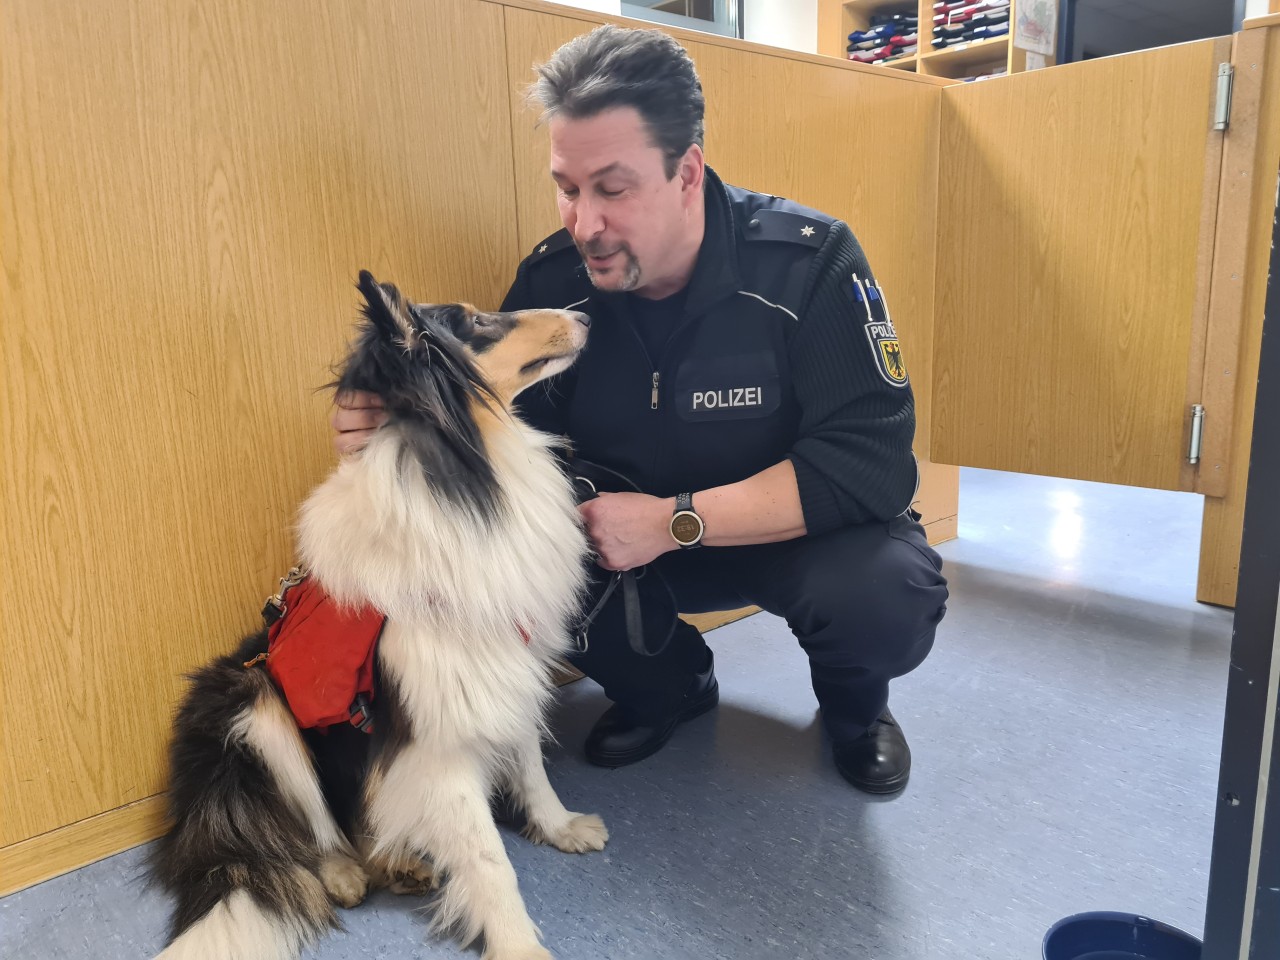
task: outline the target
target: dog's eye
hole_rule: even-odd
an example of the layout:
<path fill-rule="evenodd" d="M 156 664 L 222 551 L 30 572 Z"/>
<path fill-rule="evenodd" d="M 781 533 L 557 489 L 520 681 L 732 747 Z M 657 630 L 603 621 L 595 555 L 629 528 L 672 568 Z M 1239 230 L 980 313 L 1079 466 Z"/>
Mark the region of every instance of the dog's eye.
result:
<path fill-rule="evenodd" d="M 490 329 L 496 326 L 496 321 L 492 318 L 481 315 L 476 315 L 473 319 L 473 323 L 478 330 Z"/>

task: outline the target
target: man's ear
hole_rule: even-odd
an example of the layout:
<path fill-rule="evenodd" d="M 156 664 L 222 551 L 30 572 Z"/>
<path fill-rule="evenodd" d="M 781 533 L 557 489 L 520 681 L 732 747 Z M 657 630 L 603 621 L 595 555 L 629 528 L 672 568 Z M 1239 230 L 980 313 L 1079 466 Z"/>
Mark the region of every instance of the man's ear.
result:
<path fill-rule="evenodd" d="M 681 159 L 677 171 L 677 175 L 681 181 L 681 189 L 685 205 L 690 206 L 695 199 L 701 196 L 705 178 L 705 159 L 701 146 L 692 143 Z"/>

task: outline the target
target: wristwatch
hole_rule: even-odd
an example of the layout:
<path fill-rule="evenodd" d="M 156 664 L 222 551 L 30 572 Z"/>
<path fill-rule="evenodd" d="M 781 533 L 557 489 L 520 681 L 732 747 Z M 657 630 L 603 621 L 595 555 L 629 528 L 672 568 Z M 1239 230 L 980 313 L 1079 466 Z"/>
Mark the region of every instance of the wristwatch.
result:
<path fill-rule="evenodd" d="M 700 546 L 705 532 L 705 525 L 702 519 L 693 508 L 691 493 L 680 493 L 675 500 L 675 509 L 670 525 L 670 532 L 673 538 L 682 549 L 690 549 Z"/>

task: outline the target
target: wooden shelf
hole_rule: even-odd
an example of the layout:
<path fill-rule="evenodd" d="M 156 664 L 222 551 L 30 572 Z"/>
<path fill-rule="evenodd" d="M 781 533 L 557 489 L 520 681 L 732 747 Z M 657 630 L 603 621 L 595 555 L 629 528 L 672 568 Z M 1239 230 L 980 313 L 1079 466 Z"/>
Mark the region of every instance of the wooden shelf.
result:
<path fill-rule="evenodd" d="M 1008 35 L 936 50 L 931 47 L 933 36 L 933 0 L 863 0 L 819 0 L 819 52 L 831 56 L 846 56 L 847 36 L 851 31 L 868 29 L 873 15 L 900 11 L 905 13 L 914 9 L 918 18 L 919 50 L 915 55 L 879 65 L 944 78 L 961 79 L 978 67 L 1004 65 L 1007 72 L 1012 73 L 1025 69 L 1025 57 L 1013 48 Z M 1017 0 L 1011 0 L 1009 23 L 1013 22 Z"/>
<path fill-rule="evenodd" d="M 1009 39 L 1007 35 L 990 39 L 974 41 L 970 43 L 926 52 L 918 55 L 922 68 L 928 70 L 934 65 L 946 65 L 946 75 L 953 76 L 967 69 L 985 64 L 1003 61 L 1007 62 L 1008 57 Z"/>

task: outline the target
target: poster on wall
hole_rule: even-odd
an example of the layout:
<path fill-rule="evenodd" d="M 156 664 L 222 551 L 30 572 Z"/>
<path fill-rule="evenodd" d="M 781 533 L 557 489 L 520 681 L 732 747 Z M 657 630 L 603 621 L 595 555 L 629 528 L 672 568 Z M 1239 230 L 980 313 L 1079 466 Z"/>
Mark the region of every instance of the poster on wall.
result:
<path fill-rule="evenodd" d="M 1047 56 L 1055 53 L 1057 17 L 1057 0 L 1020 0 L 1016 5 L 1016 19 L 1013 43 L 1016 47 Z"/>

